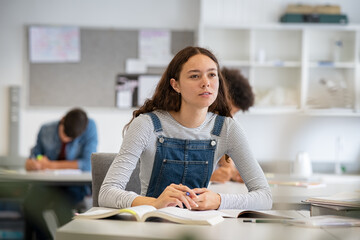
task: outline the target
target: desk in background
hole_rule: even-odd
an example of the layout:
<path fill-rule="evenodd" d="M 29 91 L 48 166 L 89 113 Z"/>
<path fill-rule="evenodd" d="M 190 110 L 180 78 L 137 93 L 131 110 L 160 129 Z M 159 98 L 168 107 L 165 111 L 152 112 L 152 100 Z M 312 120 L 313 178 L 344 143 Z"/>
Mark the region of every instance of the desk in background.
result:
<path fill-rule="evenodd" d="M 309 205 L 300 202 L 310 197 L 332 195 L 339 192 L 348 191 L 360 190 L 360 176 L 356 175 L 340 175 L 314 174 L 311 180 L 314 181 L 314 180 L 323 182 L 326 186 L 321 186 L 314 188 L 309 188 L 294 186 L 270 185 L 273 196 L 273 209 L 309 210 Z M 34 183 L 50 185 L 91 185 L 91 173 L 87 172 L 83 173 L 70 173 L 51 171 L 27 172 L 23 170 L 19 171 L 7 170 L 0 170 L 0 183 Z M 247 191 L 245 184 L 230 182 L 222 184 L 211 184 L 209 187 L 212 191 L 224 193 L 246 193 Z M 272 176 L 267 178 L 270 179 L 278 178 L 287 181 L 291 180 L 290 176 L 280 175 L 276 176 Z"/>
<path fill-rule="evenodd" d="M 318 181 L 324 183 L 322 186 L 309 188 L 296 186 L 270 185 L 273 197 L 273 209 L 282 210 L 286 209 L 291 210 L 310 210 L 310 204 L 300 202 L 310 197 L 324 196 L 331 195 L 339 192 L 360 190 L 360 175 L 342 175 L 320 174 L 314 174 L 309 181 Z M 226 193 L 246 193 L 247 191 L 245 184 L 232 182 L 227 182 L 223 184 L 211 184 L 209 187 L 212 191 Z M 277 179 L 286 182 L 299 180 L 299 178 L 295 178 L 288 175 L 277 175 L 267 174 L 267 179 Z"/>
<path fill-rule="evenodd" d="M 53 170 L 37 171 L 26 171 L 22 169 L 18 170 L 10 170 L 0 169 L 0 183 L 7 183 L 5 182 L 13 183 L 34 183 L 50 185 L 61 185 L 65 186 L 72 185 L 91 185 L 92 178 L 90 172 L 83 172 L 71 170 L 60 170 L 51 171 Z"/>
<path fill-rule="evenodd" d="M 32 185 L 55 186 L 68 186 L 91 185 L 91 172 L 83 172 L 71 170 L 39 171 L 34 171 L 28 172 L 23 169 L 19 170 L 14 170 L 0 169 L 0 217 L 0 231 L 3 231 L 2 234 L 11 234 L 8 237 L 19 239 L 25 238 L 24 231 L 25 233 L 25 225 L 22 208 L 23 202 L 29 190 Z M 53 229 L 55 233 L 56 226 Z M 81 207 L 88 207 L 86 206 L 78 206 Z"/>

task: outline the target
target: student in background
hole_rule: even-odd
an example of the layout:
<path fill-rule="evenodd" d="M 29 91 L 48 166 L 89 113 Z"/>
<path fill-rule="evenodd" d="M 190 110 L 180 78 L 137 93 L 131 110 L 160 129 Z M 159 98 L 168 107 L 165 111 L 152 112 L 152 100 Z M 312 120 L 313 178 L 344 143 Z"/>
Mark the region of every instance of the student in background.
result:
<path fill-rule="evenodd" d="M 120 151 L 107 173 L 100 190 L 99 197 L 99 205 L 105 207 L 122 208 L 140 205 L 151 205 L 157 208 L 176 206 L 199 210 L 232 208 L 237 209 L 270 209 L 272 205 L 271 191 L 263 172 L 251 152 L 244 134 L 238 122 L 231 118 L 230 109 L 228 102 L 226 85 L 219 69 L 218 61 L 210 51 L 199 47 L 187 47 L 176 54 L 163 74 L 151 99 L 148 99 L 140 109 L 134 111 L 132 120 L 124 129 L 126 131 Z M 232 158 L 248 188 L 249 193 L 241 194 L 218 194 L 207 189 L 210 178 L 214 168 L 224 154 L 228 154 Z M 140 162 L 141 195 L 126 190 L 125 188 L 138 161 Z"/>
<path fill-rule="evenodd" d="M 30 171 L 50 169 L 79 169 L 83 171 L 91 171 L 91 166 L 90 157 L 93 152 L 96 152 L 98 141 L 96 125 L 92 119 L 88 119 L 87 115 L 82 109 L 74 108 L 67 113 L 64 117 L 57 121 L 51 122 L 43 125 L 38 133 L 36 145 L 32 150 L 30 158 L 26 160 L 25 166 L 26 170 Z M 76 205 L 84 199 L 84 196 L 90 194 L 90 190 L 88 186 L 71 186 L 67 187 L 53 186 L 49 187 L 34 185 L 29 191 L 28 195 L 25 200 L 26 225 L 36 232 L 38 239 L 50 239 L 51 237 L 43 217 L 43 213 L 46 209 L 50 209 L 54 210 L 61 226 L 72 219 L 73 214 L 72 211 Z"/>
<path fill-rule="evenodd" d="M 253 107 L 255 97 L 253 93 L 250 85 L 248 80 L 241 74 L 240 70 L 236 69 L 229 69 L 224 67 L 221 72 L 227 85 L 230 100 L 231 110 L 231 115 L 233 116 L 237 113 L 241 111 L 246 112 L 252 105 Z M 216 182 L 224 182 L 228 181 L 243 182 L 243 181 L 232 160 L 228 155 L 224 155 L 219 162 L 218 167 L 214 172 L 210 180 Z"/>

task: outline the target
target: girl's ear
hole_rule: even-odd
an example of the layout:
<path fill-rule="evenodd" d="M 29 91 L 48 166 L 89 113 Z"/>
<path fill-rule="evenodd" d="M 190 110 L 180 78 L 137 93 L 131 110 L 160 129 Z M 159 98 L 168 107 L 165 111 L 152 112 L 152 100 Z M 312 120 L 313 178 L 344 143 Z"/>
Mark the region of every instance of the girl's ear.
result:
<path fill-rule="evenodd" d="M 170 81 L 170 83 L 174 90 L 178 93 L 180 93 L 179 84 L 178 86 L 178 81 L 177 81 L 173 78 L 171 78 Z"/>

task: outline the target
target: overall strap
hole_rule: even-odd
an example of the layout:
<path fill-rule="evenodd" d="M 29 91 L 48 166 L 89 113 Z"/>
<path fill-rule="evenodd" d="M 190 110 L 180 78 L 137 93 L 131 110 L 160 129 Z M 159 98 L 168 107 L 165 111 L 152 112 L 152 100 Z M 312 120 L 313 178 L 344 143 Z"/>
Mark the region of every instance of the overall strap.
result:
<path fill-rule="evenodd" d="M 212 131 L 211 134 L 218 136 L 220 136 L 221 131 L 225 118 L 225 116 L 223 116 L 217 115 L 216 117 L 214 126 Z"/>
<path fill-rule="evenodd" d="M 159 132 L 163 131 L 162 128 L 162 126 L 160 121 L 158 117 L 152 112 L 147 112 L 149 113 L 145 113 L 151 117 L 154 127 L 155 132 Z"/>

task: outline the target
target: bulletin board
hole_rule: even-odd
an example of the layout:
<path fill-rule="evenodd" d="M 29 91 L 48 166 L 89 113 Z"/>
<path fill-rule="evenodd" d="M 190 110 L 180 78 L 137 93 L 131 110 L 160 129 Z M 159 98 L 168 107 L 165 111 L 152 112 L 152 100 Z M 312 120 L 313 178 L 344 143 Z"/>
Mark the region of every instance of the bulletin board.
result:
<path fill-rule="evenodd" d="M 139 30 L 123 29 L 102 29 L 80 28 L 80 60 L 76 62 L 42 63 L 33 62 L 29 61 L 29 82 L 28 86 L 29 106 L 61 106 L 70 107 L 74 106 L 87 107 L 116 107 L 116 92 L 115 87 L 117 74 L 125 72 L 125 63 L 128 58 L 138 58 L 138 38 Z M 189 31 L 171 30 L 171 53 L 175 54 L 184 47 L 194 45 L 195 41 L 195 36 L 194 31 Z M 156 74 L 161 74 L 165 68 L 159 68 L 155 69 L 149 69 L 149 73 Z"/>

